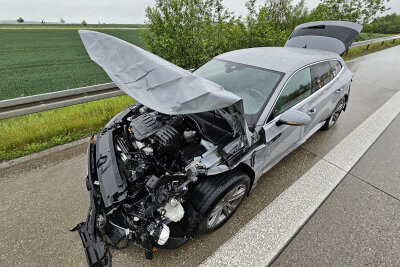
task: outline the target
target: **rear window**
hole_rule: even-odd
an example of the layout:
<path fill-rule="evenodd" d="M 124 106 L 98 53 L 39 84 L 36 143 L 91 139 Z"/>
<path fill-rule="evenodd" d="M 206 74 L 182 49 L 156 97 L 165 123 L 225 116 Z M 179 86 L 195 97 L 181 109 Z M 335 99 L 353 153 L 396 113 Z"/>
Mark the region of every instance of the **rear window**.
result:
<path fill-rule="evenodd" d="M 317 26 L 313 26 L 305 28 L 301 28 L 294 30 L 290 37 L 290 39 L 295 37 L 302 36 L 310 35 L 319 36 L 325 36 L 334 38 L 339 40 L 343 42 L 345 46 L 346 47 L 350 46 L 353 41 L 359 33 L 357 31 L 347 27 L 327 25 L 319 25 Z"/>

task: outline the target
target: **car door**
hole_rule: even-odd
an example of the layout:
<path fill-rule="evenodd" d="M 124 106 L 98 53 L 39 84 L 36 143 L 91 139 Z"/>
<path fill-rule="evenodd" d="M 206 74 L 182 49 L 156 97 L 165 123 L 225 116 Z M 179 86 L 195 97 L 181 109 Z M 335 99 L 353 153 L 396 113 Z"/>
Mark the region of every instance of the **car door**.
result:
<path fill-rule="evenodd" d="M 311 96 L 309 100 L 310 110 L 308 114 L 312 119 L 311 123 L 310 123 L 304 127 L 305 135 L 308 137 L 320 128 L 326 119 L 329 117 L 342 95 L 342 88 L 337 88 L 334 81 L 341 71 L 341 63 L 337 60 L 326 61 L 317 63 L 310 66 L 311 74 Z"/>
<path fill-rule="evenodd" d="M 263 127 L 264 133 L 265 133 L 266 149 L 263 173 L 274 165 L 281 159 L 297 147 L 304 134 L 303 126 L 277 125 L 280 115 L 290 109 L 294 109 L 306 113 L 310 110 L 309 103 L 306 101 L 311 94 L 311 81 L 310 68 L 306 67 L 295 73 L 288 79 L 276 101 L 269 120 Z"/>

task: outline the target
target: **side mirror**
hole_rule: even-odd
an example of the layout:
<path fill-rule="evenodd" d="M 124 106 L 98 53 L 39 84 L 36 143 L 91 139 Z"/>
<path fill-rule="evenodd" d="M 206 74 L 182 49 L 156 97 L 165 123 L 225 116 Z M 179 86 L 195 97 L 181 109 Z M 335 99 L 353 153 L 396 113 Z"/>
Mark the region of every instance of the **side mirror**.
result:
<path fill-rule="evenodd" d="M 308 115 L 302 112 L 296 110 L 292 110 L 290 109 L 280 115 L 279 119 L 276 123 L 278 126 L 283 124 L 296 126 L 300 126 L 308 124 L 311 120 L 311 117 Z"/>

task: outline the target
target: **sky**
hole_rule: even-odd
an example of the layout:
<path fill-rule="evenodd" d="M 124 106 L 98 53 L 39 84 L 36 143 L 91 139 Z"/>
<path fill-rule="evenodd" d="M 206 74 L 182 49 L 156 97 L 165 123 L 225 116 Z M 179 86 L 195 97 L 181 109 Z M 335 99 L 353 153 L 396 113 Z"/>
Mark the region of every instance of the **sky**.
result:
<path fill-rule="evenodd" d="M 16 20 L 19 16 L 28 21 L 40 21 L 43 19 L 48 22 L 58 22 L 62 16 L 68 24 L 74 22 L 79 23 L 84 20 L 88 23 L 124 23 L 128 24 L 143 23 L 145 19 L 145 8 L 149 5 L 153 5 L 154 0 L 66 0 L 0 0 L 0 20 Z M 245 5 L 246 0 L 224 0 L 223 2 L 226 7 L 236 15 L 240 15 L 244 16 L 247 12 Z M 388 13 L 396 12 L 400 15 L 400 0 L 390 0 L 389 5 L 392 9 Z M 306 0 L 307 6 L 311 9 L 318 5 L 319 0 Z M 293 0 L 295 4 L 300 0 Z M 258 0 L 260 4 L 263 0 Z"/>

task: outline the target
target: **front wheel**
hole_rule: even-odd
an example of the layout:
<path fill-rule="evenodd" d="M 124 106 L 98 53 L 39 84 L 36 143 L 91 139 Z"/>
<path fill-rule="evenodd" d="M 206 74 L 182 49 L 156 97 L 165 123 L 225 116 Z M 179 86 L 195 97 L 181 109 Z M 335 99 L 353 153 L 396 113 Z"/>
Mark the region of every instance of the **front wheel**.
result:
<path fill-rule="evenodd" d="M 198 228 L 199 232 L 205 233 L 213 231 L 217 229 L 227 222 L 241 204 L 250 189 L 250 177 L 245 173 L 241 171 L 232 172 L 209 177 L 203 177 L 194 188 L 192 196 L 192 201 L 193 205 L 200 215 L 201 219 Z"/>
<path fill-rule="evenodd" d="M 327 130 L 329 129 L 335 124 L 344 108 L 346 103 L 345 101 L 345 97 L 344 97 L 339 101 L 330 117 L 326 120 L 324 125 L 320 128 L 323 130 Z"/>

